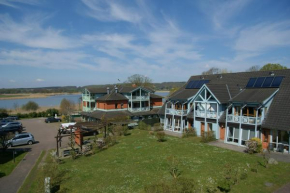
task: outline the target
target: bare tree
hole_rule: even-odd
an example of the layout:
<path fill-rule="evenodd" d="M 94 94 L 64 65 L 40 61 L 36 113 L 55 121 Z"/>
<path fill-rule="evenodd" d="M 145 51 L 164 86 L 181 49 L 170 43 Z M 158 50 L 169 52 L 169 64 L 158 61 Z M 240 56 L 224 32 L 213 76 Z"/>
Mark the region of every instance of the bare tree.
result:
<path fill-rule="evenodd" d="M 246 70 L 246 72 L 250 72 L 259 71 L 260 70 L 260 66 L 256 65 L 255 65 L 253 66 L 252 66 Z"/>
<path fill-rule="evenodd" d="M 131 76 L 127 78 L 128 79 L 124 82 L 131 85 L 142 86 L 149 87 L 153 87 L 152 79 L 149 78 L 149 77 L 138 74 L 135 74 Z"/>
<path fill-rule="evenodd" d="M 60 112 L 64 115 L 68 115 L 72 113 L 75 109 L 75 105 L 73 101 L 68 100 L 64 98 L 65 99 L 62 99 L 60 106 Z"/>
<path fill-rule="evenodd" d="M 228 69 L 222 69 L 214 67 L 210 68 L 209 70 L 202 72 L 202 75 L 207 75 L 218 74 L 223 74 L 232 72 L 227 70 Z"/>

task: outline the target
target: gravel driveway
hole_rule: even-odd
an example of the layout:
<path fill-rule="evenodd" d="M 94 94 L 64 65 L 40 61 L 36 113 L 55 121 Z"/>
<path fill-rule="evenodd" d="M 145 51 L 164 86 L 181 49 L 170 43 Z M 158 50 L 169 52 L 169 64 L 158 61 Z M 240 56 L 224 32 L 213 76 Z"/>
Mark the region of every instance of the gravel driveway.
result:
<path fill-rule="evenodd" d="M 28 132 L 33 134 L 37 143 L 32 145 L 28 145 L 13 147 L 10 149 L 15 148 L 15 149 L 24 148 L 29 148 L 31 149 L 24 158 L 18 165 L 10 175 L 0 178 L 0 193 L 16 193 L 33 167 L 41 153 L 42 150 L 49 150 L 56 147 L 56 141 L 55 137 L 57 133 L 60 123 L 45 123 L 43 118 L 38 118 L 34 119 L 28 119 L 20 120 L 27 131 L 24 132 Z"/>

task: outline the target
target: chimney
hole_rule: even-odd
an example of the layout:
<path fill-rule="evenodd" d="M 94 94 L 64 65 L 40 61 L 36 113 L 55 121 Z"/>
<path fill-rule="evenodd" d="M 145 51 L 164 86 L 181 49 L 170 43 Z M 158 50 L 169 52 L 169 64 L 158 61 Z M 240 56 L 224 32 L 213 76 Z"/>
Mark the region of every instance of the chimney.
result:
<path fill-rule="evenodd" d="M 118 93 L 118 88 L 115 84 L 115 93 Z"/>
<path fill-rule="evenodd" d="M 110 94 L 110 89 L 111 88 L 107 87 L 107 94 Z"/>

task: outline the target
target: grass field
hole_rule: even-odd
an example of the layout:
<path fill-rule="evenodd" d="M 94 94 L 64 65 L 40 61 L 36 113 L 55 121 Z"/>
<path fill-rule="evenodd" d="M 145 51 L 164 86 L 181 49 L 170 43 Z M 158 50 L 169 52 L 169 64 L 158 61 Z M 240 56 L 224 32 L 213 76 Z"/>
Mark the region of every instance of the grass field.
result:
<path fill-rule="evenodd" d="M 12 94 L 10 95 L 6 94 L 4 95 L 0 95 L 0 99 L 3 98 L 9 98 L 22 97 L 26 95 L 23 95 Z"/>
<path fill-rule="evenodd" d="M 27 152 L 19 152 L 19 150 L 15 156 L 15 164 L 13 158 L 13 153 L 9 151 L 5 151 L 7 152 L 0 152 L 0 178 L 5 176 L 9 175 L 21 160 L 23 159 Z"/>
<path fill-rule="evenodd" d="M 179 162 L 178 167 L 182 172 L 180 177 L 191 179 L 194 181 L 196 187 L 204 192 L 209 184 L 214 185 L 225 176 L 225 166 L 230 165 L 234 172 L 243 173 L 247 173 L 247 178 L 234 185 L 231 192 L 271 192 L 290 181 L 290 164 L 284 163 L 280 163 L 277 165 L 272 165 L 266 168 L 257 163 L 264 158 L 223 149 L 205 144 L 199 142 L 199 138 L 189 138 L 183 139 L 172 137 L 166 137 L 166 142 L 157 142 L 156 136 L 150 135 L 147 131 L 137 130 L 131 131 L 132 135 L 120 137 L 118 144 L 113 146 L 108 149 L 88 157 L 81 157 L 75 160 L 67 159 L 63 163 L 53 167 L 51 160 L 45 165 L 46 169 L 40 170 L 37 178 L 41 181 L 35 181 L 33 187 L 29 192 L 37 192 L 37 184 L 42 184 L 44 173 L 48 176 L 49 171 L 55 171 L 56 169 L 60 172 L 57 177 L 60 184 L 59 191 L 79 192 L 142 192 L 145 186 L 161 182 L 169 182 L 173 179 L 169 171 L 170 166 L 168 159 L 174 155 Z M 271 187 L 264 186 L 266 182 L 273 183 Z M 250 171 L 253 167 L 257 172 Z"/>

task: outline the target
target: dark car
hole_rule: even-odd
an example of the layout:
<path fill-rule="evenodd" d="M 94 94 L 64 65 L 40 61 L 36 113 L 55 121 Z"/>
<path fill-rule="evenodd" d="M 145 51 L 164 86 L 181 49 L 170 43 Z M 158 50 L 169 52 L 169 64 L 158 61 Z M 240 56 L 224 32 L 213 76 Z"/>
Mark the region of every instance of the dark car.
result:
<path fill-rule="evenodd" d="M 20 122 L 9 122 L 4 125 L 2 125 L 2 127 L 6 127 L 17 126 L 22 126 L 22 123 Z"/>
<path fill-rule="evenodd" d="M 46 119 L 45 120 L 46 123 L 57 122 L 61 122 L 62 120 L 60 118 L 50 117 Z"/>
<path fill-rule="evenodd" d="M 19 120 L 18 116 L 10 116 L 5 119 L 14 120 Z"/>
<path fill-rule="evenodd" d="M 4 127 L 2 125 L 0 128 L 1 133 L 2 132 L 9 132 L 16 133 L 20 133 L 24 130 L 23 129 L 22 125 L 18 125 L 10 124 Z"/>
<path fill-rule="evenodd" d="M 5 118 L 6 119 L 2 119 L 0 122 L 0 126 L 5 125 L 10 122 L 11 122 L 13 121 Z"/>

